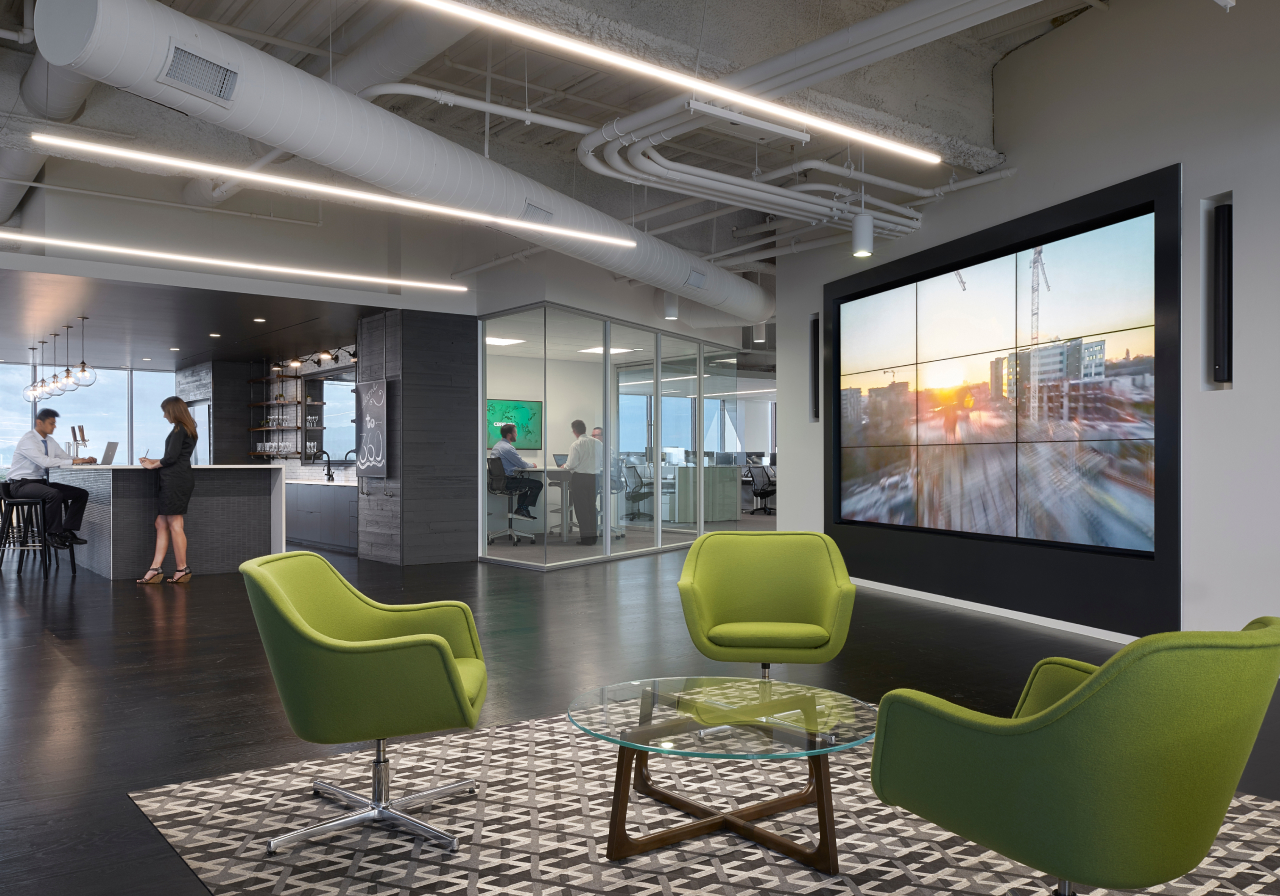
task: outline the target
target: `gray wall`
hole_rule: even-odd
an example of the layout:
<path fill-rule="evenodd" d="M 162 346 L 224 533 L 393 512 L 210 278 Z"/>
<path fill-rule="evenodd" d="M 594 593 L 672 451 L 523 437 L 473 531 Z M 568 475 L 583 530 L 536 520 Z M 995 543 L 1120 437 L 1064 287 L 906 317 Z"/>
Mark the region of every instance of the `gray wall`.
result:
<path fill-rule="evenodd" d="M 176 372 L 177 395 L 187 402 L 210 400 L 212 404 L 212 433 L 201 433 L 202 438 L 210 439 L 211 450 L 210 464 L 250 464 L 248 430 L 251 418 L 248 406 L 251 399 L 248 379 L 262 375 L 261 365 L 241 362 L 205 362 Z"/>
<path fill-rule="evenodd" d="M 1090 13 L 1010 54 L 995 70 L 996 146 L 1019 171 L 1013 178 L 948 196 L 943 202 L 925 207 L 925 225 L 918 235 L 878 246 L 873 261 L 860 263 L 841 247 L 779 258 L 778 360 L 780 477 L 778 528 L 823 531 L 823 443 L 820 424 L 807 422 L 809 317 L 821 307 L 822 285 L 870 265 L 889 261 L 1169 165 L 1183 164 L 1182 325 L 1182 604 L 1184 629 L 1237 629 L 1256 616 L 1280 612 L 1274 584 L 1280 575 L 1280 556 L 1274 548 L 1274 508 L 1280 505 L 1280 480 L 1274 473 L 1280 418 L 1269 410 L 1277 361 L 1273 335 L 1280 329 L 1274 242 L 1280 227 L 1280 173 L 1274 154 L 1280 139 L 1280 57 L 1273 44 L 1280 27 L 1280 3 L 1241 3 L 1229 15 L 1214 3 L 1126 0 L 1102 14 Z M 1235 195 L 1235 382 L 1230 390 L 1213 386 L 1207 359 L 1207 237 L 1210 222 L 1201 204 L 1230 191 Z"/>
<path fill-rule="evenodd" d="M 361 320 L 357 340 L 358 374 L 360 381 L 387 379 L 388 478 L 362 479 L 359 503 L 359 557 L 402 565 L 474 560 L 477 555 L 477 524 L 475 442 L 478 408 L 477 326 L 475 317 L 419 311 L 391 311 Z"/>

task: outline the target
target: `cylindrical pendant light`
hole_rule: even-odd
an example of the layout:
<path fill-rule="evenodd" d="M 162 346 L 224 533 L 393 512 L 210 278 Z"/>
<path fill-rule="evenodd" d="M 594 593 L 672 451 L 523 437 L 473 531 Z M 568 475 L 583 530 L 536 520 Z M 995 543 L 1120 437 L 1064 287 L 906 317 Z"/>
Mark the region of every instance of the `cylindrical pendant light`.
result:
<path fill-rule="evenodd" d="M 675 294 L 668 292 L 664 292 L 663 295 L 665 318 L 667 320 L 678 320 L 678 307 L 679 297 Z"/>
<path fill-rule="evenodd" d="M 80 363 L 73 371 L 73 378 L 78 386 L 91 386 L 96 382 L 97 372 L 85 362 L 84 357 L 85 331 L 85 322 L 88 318 L 80 315 L 82 334 L 82 359 Z"/>
<path fill-rule="evenodd" d="M 753 341 L 756 343 L 765 343 L 767 340 L 767 332 L 765 323 L 761 323 L 753 325 Z"/>
<path fill-rule="evenodd" d="M 853 256 L 857 258 L 872 257 L 874 249 L 874 216 L 864 212 L 854 216 L 853 231 Z"/>

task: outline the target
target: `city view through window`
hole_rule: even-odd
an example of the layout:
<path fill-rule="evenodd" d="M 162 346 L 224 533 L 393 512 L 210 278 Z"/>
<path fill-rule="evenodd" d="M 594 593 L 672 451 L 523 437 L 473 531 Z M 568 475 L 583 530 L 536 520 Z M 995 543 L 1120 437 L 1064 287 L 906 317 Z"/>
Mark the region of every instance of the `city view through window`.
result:
<path fill-rule="evenodd" d="M 843 304 L 840 320 L 841 519 L 1147 551 L 1154 551 L 1154 216 L 1147 215 Z"/>

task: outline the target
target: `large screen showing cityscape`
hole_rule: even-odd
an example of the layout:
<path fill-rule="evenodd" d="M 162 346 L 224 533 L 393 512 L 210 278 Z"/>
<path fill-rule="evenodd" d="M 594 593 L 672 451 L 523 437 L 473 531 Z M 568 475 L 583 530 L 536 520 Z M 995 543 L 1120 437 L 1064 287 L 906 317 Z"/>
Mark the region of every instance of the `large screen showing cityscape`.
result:
<path fill-rule="evenodd" d="M 843 303 L 839 319 L 840 513 L 841 519 L 1141 551 L 1154 551 L 1154 216 L 1146 215 L 919 282 Z"/>

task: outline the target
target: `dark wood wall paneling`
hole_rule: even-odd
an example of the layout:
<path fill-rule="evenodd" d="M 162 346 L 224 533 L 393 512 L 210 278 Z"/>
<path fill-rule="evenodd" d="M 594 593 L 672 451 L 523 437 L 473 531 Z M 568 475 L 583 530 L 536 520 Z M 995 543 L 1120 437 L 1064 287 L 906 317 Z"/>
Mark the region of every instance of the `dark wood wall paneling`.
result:
<path fill-rule="evenodd" d="M 478 518 L 474 459 L 478 385 L 475 317 L 403 310 L 367 317 L 360 321 L 357 352 L 360 381 L 387 378 L 388 412 L 389 474 L 386 480 L 364 479 L 360 501 L 359 557 L 404 565 L 459 561 L 475 559 Z"/>
<path fill-rule="evenodd" d="M 263 375 L 262 365 L 244 362 L 223 362 L 213 361 L 200 364 L 177 371 L 177 394 L 187 403 L 209 399 L 212 405 L 212 433 L 201 433 L 201 438 L 211 439 L 212 448 L 210 462 L 216 464 L 250 464 L 248 429 L 251 417 L 248 405 L 251 400 L 250 378 Z"/>

